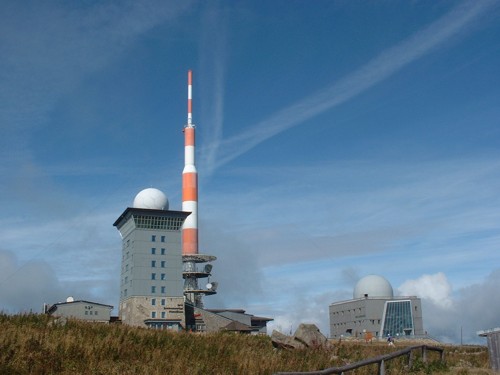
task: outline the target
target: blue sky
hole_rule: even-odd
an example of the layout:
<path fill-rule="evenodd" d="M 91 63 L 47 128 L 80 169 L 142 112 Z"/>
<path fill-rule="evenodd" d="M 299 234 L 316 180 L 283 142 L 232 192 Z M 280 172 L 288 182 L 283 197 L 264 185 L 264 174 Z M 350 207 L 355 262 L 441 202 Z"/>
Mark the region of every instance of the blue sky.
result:
<path fill-rule="evenodd" d="M 220 285 L 218 295 L 204 299 L 207 307 L 245 308 L 249 313 L 273 317 L 272 327 L 286 332 L 301 322 L 314 322 L 328 335 L 328 304 L 351 297 L 356 280 L 372 272 L 385 276 L 400 295 L 416 294 L 423 298 L 425 329 L 445 341 L 458 342 L 461 326 L 466 342 L 479 342 L 475 330 L 498 327 L 500 271 L 500 150 L 500 4 L 496 1 L 237 1 L 148 1 L 113 2 L 3 1 L 0 5 L 0 207 L 0 308 L 10 312 L 40 310 L 43 302 L 53 303 L 71 296 L 117 305 L 119 296 L 120 236 L 112 224 L 141 189 L 153 186 L 167 193 L 172 210 L 181 208 L 181 174 L 183 166 L 183 127 L 186 121 L 187 69 L 194 69 L 194 122 L 197 126 L 197 163 L 200 181 L 200 252 L 218 256 L 213 272 Z"/>

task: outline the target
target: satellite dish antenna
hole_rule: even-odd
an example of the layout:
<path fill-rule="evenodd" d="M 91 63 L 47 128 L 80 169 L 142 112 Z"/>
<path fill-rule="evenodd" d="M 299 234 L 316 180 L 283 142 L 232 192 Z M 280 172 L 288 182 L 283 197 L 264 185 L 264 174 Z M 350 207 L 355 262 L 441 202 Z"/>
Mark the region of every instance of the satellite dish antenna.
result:
<path fill-rule="evenodd" d="M 213 286 L 212 283 L 207 283 L 206 288 L 210 290 L 210 288 L 211 290 Z"/>
<path fill-rule="evenodd" d="M 72 296 L 68 296 L 70 297 L 67 297 L 66 302 L 70 303 L 73 302 L 74 302 L 74 298 Z"/>
<path fill-rule="evenodd" d="M 212 269 L 213 266 L 210 264 L 206 264 L 204 268 L 204 272 L 206 273 L 210 273 Z"/>

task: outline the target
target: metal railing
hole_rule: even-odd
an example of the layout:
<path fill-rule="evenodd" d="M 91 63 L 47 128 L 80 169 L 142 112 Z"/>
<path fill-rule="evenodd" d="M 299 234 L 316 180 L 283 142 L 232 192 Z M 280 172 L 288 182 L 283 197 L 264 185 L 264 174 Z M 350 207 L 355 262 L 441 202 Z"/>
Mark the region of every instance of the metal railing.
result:
<path fill-rule="evenodd" d="M 296 375 L 300 374 L 307 375 L 322 375 L 337 374 L 344 375 L 345 372 L 369 365 L 378 364 L 378 375 L 385 375 L 385 363 L 388 361 L 398 357 L 406 355 L 408 359 L 408 367 L 411 367 L 414 359 L 414 351 L 421 349 L 422 360 L 425 364 L 427 361 L 427 351 L 435 351 L 440 353 L 440 362 L 444 361 L 444 349 L 437 347 L 425 345 L 419 345 L 417 346 L 413 346 L 387 354 L 339 367 L 330 368 L 322 370 L 309 372 L 278 372 L 273 375 Z"/>

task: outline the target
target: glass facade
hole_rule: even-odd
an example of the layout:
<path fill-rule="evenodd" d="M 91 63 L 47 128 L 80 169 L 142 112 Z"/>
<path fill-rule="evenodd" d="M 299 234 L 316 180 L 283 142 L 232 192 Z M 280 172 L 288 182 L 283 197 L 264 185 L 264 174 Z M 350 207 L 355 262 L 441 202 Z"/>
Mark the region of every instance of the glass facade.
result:
<path fill-rule="evenodd" d="M 387 301 L 385 305 L 383 328 L 383 337 L 390 335 L 395 336 L 413 335 L 414 333 L 411 300 L 404 300 L 402 301 Z"/>

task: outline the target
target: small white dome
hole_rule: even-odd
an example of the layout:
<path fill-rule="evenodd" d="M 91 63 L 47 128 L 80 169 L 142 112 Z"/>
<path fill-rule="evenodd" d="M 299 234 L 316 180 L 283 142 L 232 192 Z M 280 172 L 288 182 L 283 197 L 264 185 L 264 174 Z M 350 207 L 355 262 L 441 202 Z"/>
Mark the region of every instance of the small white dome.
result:
<path fill-rule="evenodd" d="M 391 285 L 384 277 L 376 275 L 369 275 L 360 279 L 357 283 L 354 289 L 353 295 L 354 299 L 361 298 L 365 297 L 366 295 L 369 297 L 382 297 L 393 298 L 393 289 Z"/>
<path fill-rule="evenodd" d="M 153 188 L 147 188 L 138 193 L 135 198 L 133 202 L 133 208 L 157 209 L 158 210 L 168 210 L 169 204 L 167 196 L 161 191 L 157 189 Z"/>

